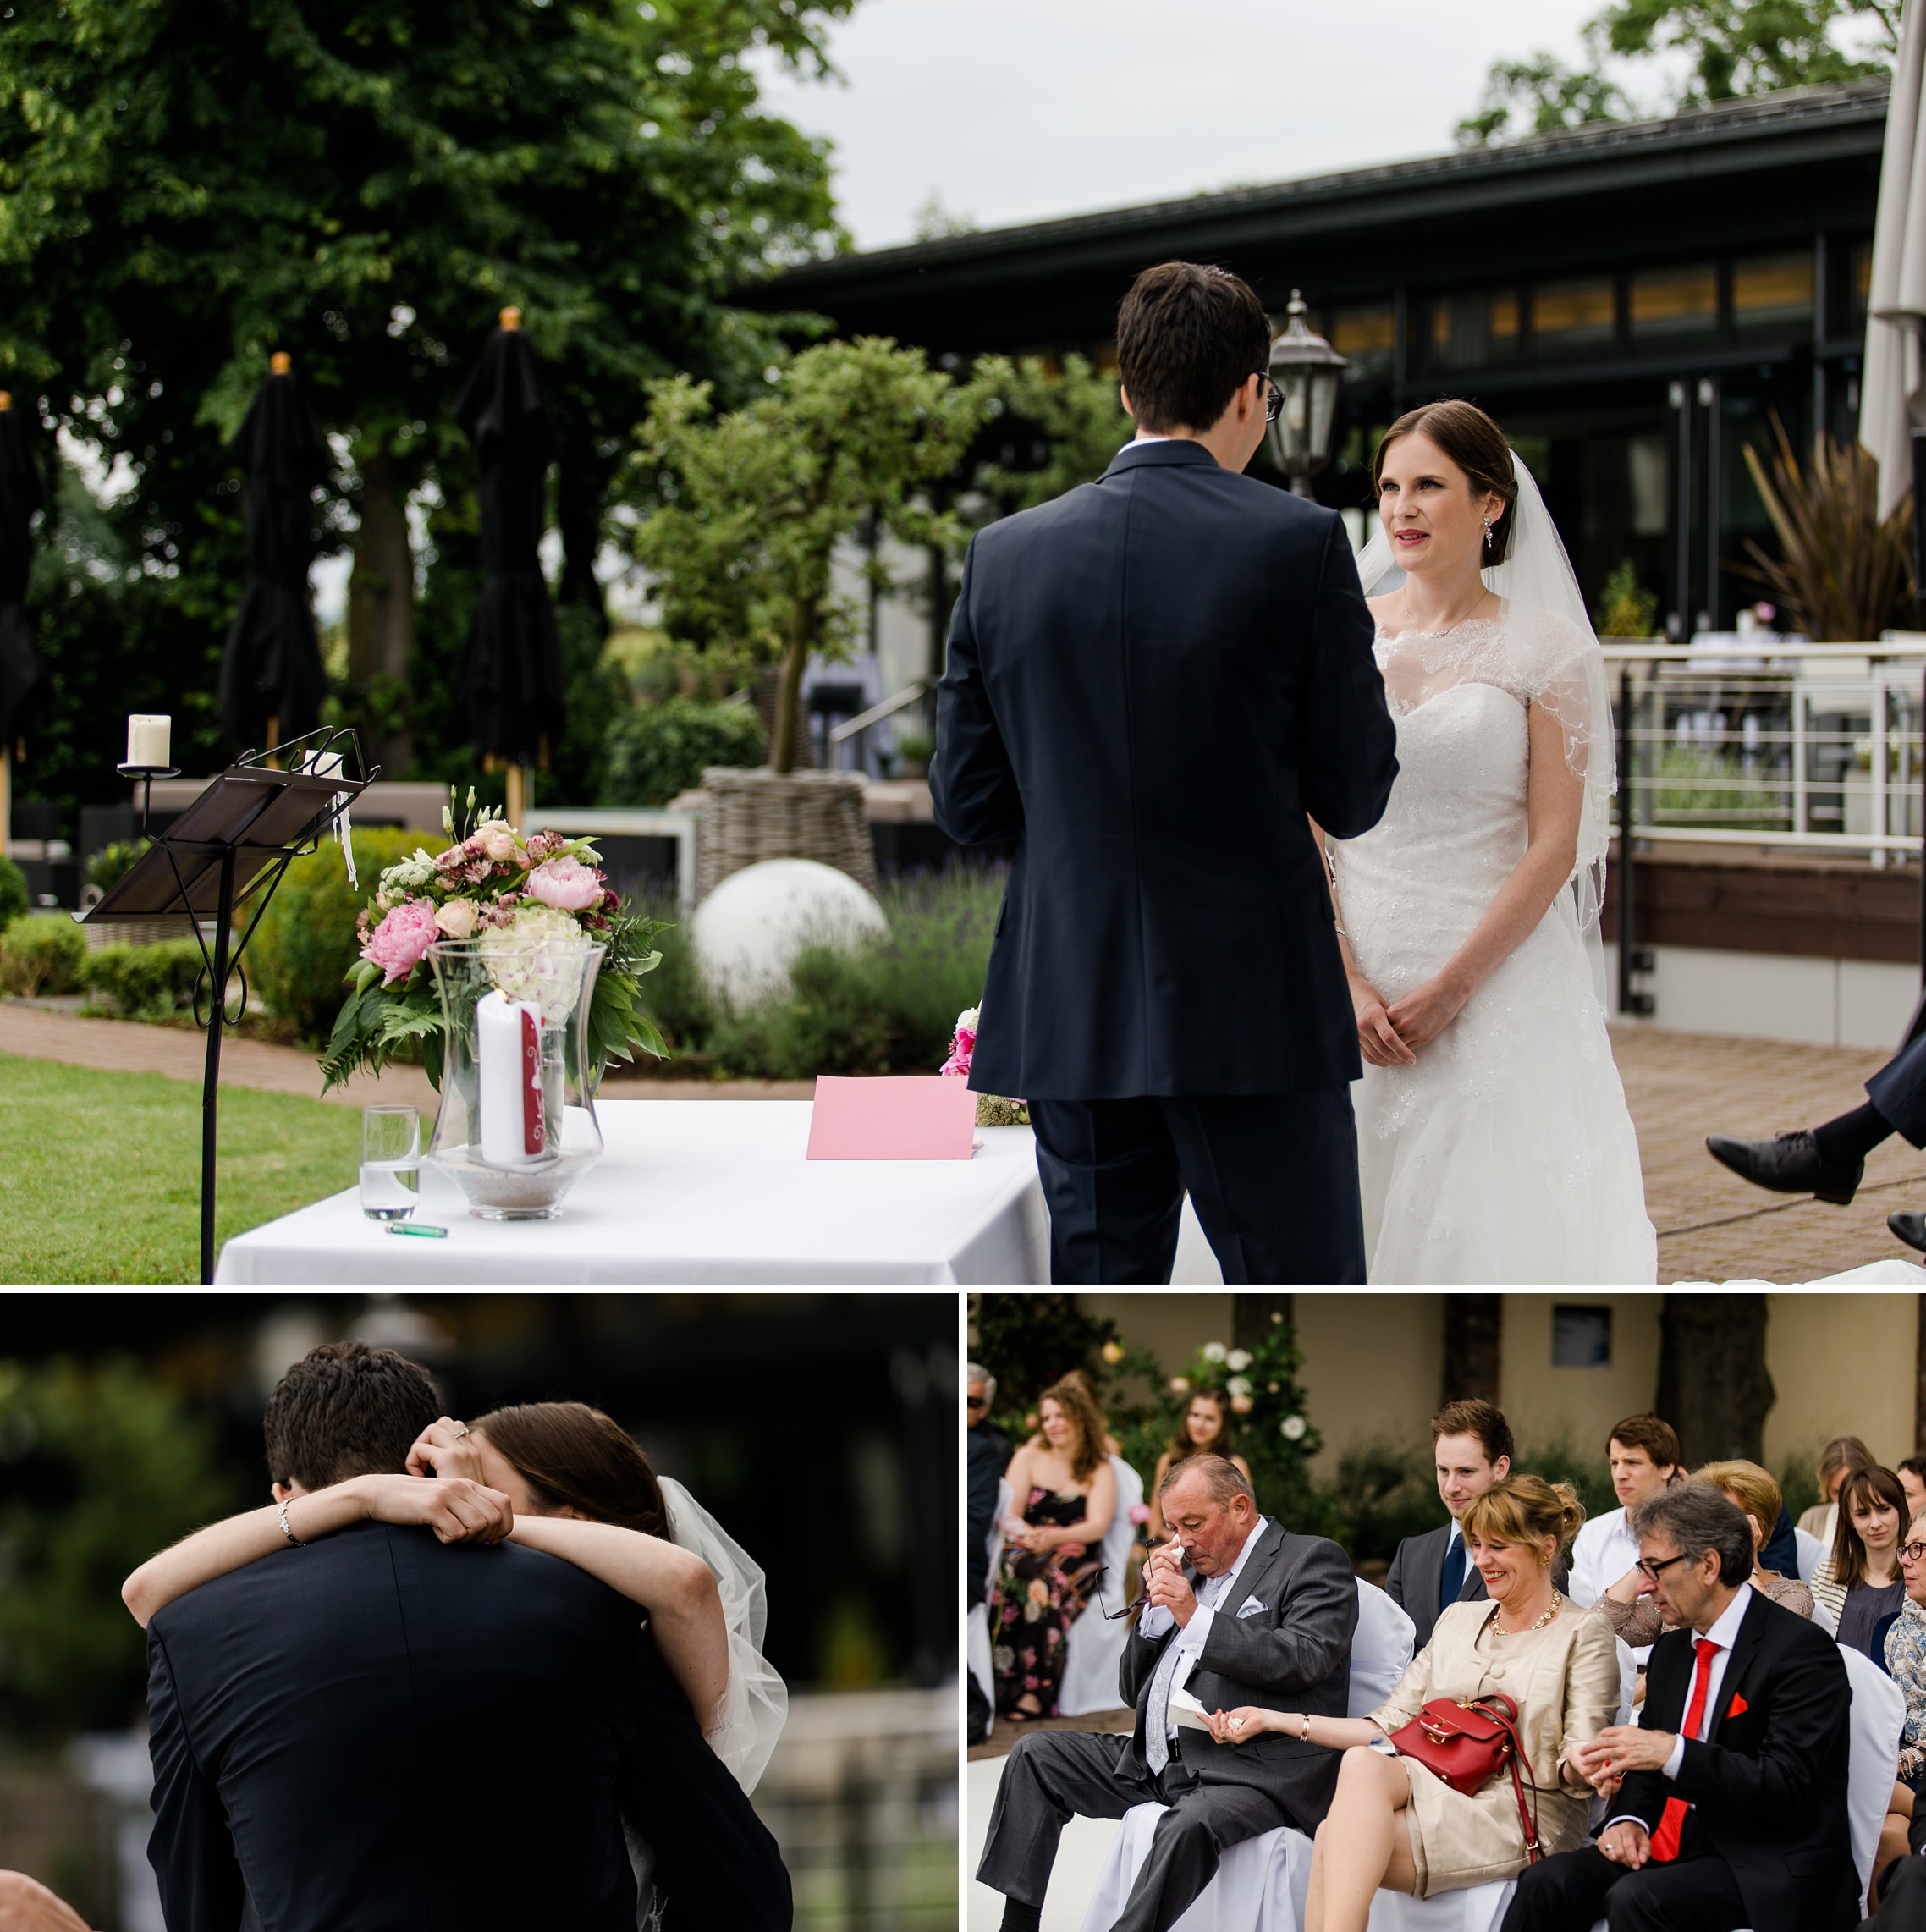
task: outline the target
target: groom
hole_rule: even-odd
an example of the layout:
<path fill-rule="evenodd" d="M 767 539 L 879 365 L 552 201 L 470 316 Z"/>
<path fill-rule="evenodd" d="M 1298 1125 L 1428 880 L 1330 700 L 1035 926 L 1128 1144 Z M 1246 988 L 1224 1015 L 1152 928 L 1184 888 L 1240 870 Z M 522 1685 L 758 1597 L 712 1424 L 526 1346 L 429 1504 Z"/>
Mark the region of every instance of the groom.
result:
<path fill-rule="evenodd" d="M 950 627 L 931 780 L 938 823 L 959 844 L 1016 843 L 988 967 L 970 1084 L 1028 1100 L 1052 1230 L 1054 1282 L 1167 1282 L 1186 1186 L 1228 1282 L 1362 1282 L 1365 1267 L 1350 1083 L 1362 1070 L 1323 870 L 1307 819 L 1339 838 L 1362 834 L 1382 816 L 1395 772 L 1395 741 L 1351 551 L 1337 515 L 1244 475 L 1278 396 L 1267 372 L 1270 325 L 1254 291 L 1221 269 L 1169 261 L 1140 274 L 1119 312 L 1118 352 L 1124 397 L 1137 432 L 1098 482 L 981 531 L 971 544 Z"/>
<path fill-rule="evenodd" d="M 642 1632 L 636 1607 L 574 1566 L 519 1546 L 443 1545 L 430 1530 L 368 1522 L 247 1566 L 190 1592 L 157 1614 L 149 1627 L 149 1705 L 157 1824 L 150 1846 L 169 1932 L 235 1932 L 246 1909 L 277 1932 L 635 1932 L 636 1891 L 621 1826 L 625 1814 L 652 1847 L 668 1921 L 685 1932 L 788 1932 L 790 1891 L 776 1847 L 734 1778 L 704 1741 L 688 1704 Z M 401 1472 L 414 1439 L 443 1412 L 427 1372 L 393 1351 L 349 1342 L 312 1350 L 276 1387 L 266 1418 L 269 1464 L 282 1494 L 300 1494 L 362 1472 Z"/>

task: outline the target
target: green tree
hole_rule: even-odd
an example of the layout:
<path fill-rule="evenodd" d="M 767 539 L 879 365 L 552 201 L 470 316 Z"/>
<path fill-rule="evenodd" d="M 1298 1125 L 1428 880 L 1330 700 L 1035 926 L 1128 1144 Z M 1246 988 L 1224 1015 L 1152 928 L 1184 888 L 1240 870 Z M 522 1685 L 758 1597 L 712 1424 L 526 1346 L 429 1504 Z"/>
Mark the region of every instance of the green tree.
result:
<path fill-rule="evenodd" d="M 1587 65 L 1571 69 L 1549 53 L 1493 63 L 1478 108 L 1457 126 L 1461 146 L 1491 145 L 1592 123 L 1634 118 L 1640 112 L 1679 112 L 1721 101 L 1877 76 L 1888 71 L 1897 45 L 1900 0 L 1614 0 L 1582 28 Z M 1605 69 L 1612 61 L 1641 63 L 1664 55 L 1680 74 L 1665 98 L 1654 107 L 1639 107 Z"/>
<path fill-rule="evenodd" d="M 1009 366 L 996 395 L 993 414 L 977 441 L 982 459 L 971 481 L 999 516 L 1037 506 L 1101 476 L 1120 446 L 1131 439 L 1134 426 L 1122 408 L 1117 377 L 1096 372 L 1086 357 L 1072 352 L 1057 362 L 1037 357 L 1022 357 Z"/>
<path fill-rule="evenodd" d="M 756 61 L 820 69 L 823 29 L 850 0 L 74 0 L 14 9 L 0 36 L 0 263 L 16 294 L 0 320 L 0 378 L 37 399 L 41 417 L 130 462 L 135 485 L 115 512 L 134 575 L 160 579 L 203 688 L 237 589 L 239 505 L 223 451 L 275 348 L 287 349 L 349 459 L 327 522 L 356 526 L 349 645 L 365 708 L 390 720 L 390 767 L 404 758 L 416 570 L 405 509 L 454 436 L 447 410 L 503 304 L 515 303 L 553 377 L 578 567 L 597 539 L 600 496 L 654 377 L 689 367 L 740 389 L 762 366 L 777 324 L 729 308 L 729 289 L 771 267 L 834 243 L 825 148 L 758 107 Z"/>
<path fill-rule="evenodd" d="M 713 385 L 680 376 L 656 385 L 631 493 L 642 514 L 633 538 L 637 556 L 661 583 L 666 629 L 691 643 L 745 647 L 757 661 L 782 667 L 771 763 L 779 773 L 795 768 L 801 680 L 810 655 L 846 651 L 859 614 L 831 586 L 834 553 L 872 525 L 906 544 L 955 546 L 962 531 L 952 514 L 933 508 L 926 493 L 953 473 L 1007 375 L 1007 364 L 988 358 L 961 383 L 887 338 L 821 343 L 770 365 L 766 394 L 721 416 L 712 413 Z"/>
<path fill-rule="evenodd" d="M 146 1674 L 143 1632 L 120 1602 L 119 1587 L 130 1570 L 185 1532 L 241 1505 L 217 1458 L 211 1430 L 135 1363 L 115 1360 L 91 1368 L 61 1360 L 37 1368 L 0 1358 L 0 1560 L 8 1581 L 0 1597 L 0 1708 L 13 1727 L 52 1740 L 81 1729 L 123 1726 L 140 1707 Z"/>

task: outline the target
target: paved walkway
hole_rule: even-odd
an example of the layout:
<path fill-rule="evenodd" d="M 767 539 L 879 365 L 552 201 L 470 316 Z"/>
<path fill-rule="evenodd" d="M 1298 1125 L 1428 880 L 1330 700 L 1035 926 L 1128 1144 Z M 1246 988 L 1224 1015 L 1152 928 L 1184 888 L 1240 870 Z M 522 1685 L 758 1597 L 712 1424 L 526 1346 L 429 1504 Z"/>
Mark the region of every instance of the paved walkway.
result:
<path fill-rule="evenodd" d="M 1660 1234 L 1660 1281 L 1757 1279 L 1792 1284 L 1907 1253 L 1885 1228 L 1885 1214 L 1897 1206 L 1926 1207 L 1926 1161 L 1896 1137 L 1874 1153 L 1858 1198 L 1848 1209 L 1762 1193 L 1722 1169 L 1703 1151 L 1704 1135 L 1717 1131 L 1751 1137 L 1818 1121 L 1858 1103 L 1863 1082 L 1885 1060 L 1885 1054 L 1621 1027 L 1614 1030 L 1615 1049 L 1640 1141 L 1648 1209 Z M 151 1071 L 198 1083 L 203 1074 L 204 1039 L 197 1032 L 52 1011 L 17 1000 L 0 1000 L 0 1052 L 107 1071 Z M 222 1084 L 322 1098 L 313 1056 L 301 1049 L 231 1038 L 223 1046 Z M 601 1090 L 606 1098 L 808 1098 L 812 1082 L 610 1078 Z M 433 1109 L 435 1097 L 419 1068 L 395 1067 L 376 1080 L 360 1076 L 324 1098 L 353 1106 L 382 1098 Z"/>

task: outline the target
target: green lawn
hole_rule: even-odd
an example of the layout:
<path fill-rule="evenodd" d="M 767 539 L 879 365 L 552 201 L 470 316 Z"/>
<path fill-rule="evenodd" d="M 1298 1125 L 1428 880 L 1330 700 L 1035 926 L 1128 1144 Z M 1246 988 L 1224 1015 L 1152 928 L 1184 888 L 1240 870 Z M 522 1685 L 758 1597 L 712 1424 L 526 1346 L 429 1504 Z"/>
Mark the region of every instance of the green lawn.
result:
<path fill-rule="evenodd" d="M 0 1054 L 0 1281 L 194 1282 L 199 1278 L 201 1087 L 156 1074 L 113 1074 Z M 217 1232 L 221 1241 L 355 1182 L 360 1118 L 354 1107 L 229 1087 L 221 1093 Z"/>

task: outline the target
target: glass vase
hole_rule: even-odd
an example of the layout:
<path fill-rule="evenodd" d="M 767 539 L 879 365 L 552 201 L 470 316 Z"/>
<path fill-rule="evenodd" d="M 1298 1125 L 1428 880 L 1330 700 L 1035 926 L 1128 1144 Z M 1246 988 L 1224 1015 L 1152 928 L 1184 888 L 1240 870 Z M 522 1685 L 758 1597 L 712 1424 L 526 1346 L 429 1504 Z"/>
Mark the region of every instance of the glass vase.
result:
<path fill-rule="evenodd" d="M 439 1109 L 426 1159 L 461 1187 L 475 1217 L 498 1220 L 554 1219 L 575 1181 L 602 1157 L 603 1142 L 593 1103 L 599 1068 L 588 1060 L 587 1015 L 605 947 L 588 940 L 516 942 L 511 933 L 488 933 L 463 940 L 439 940 L 427 950 L 446 1024 Z"/>

